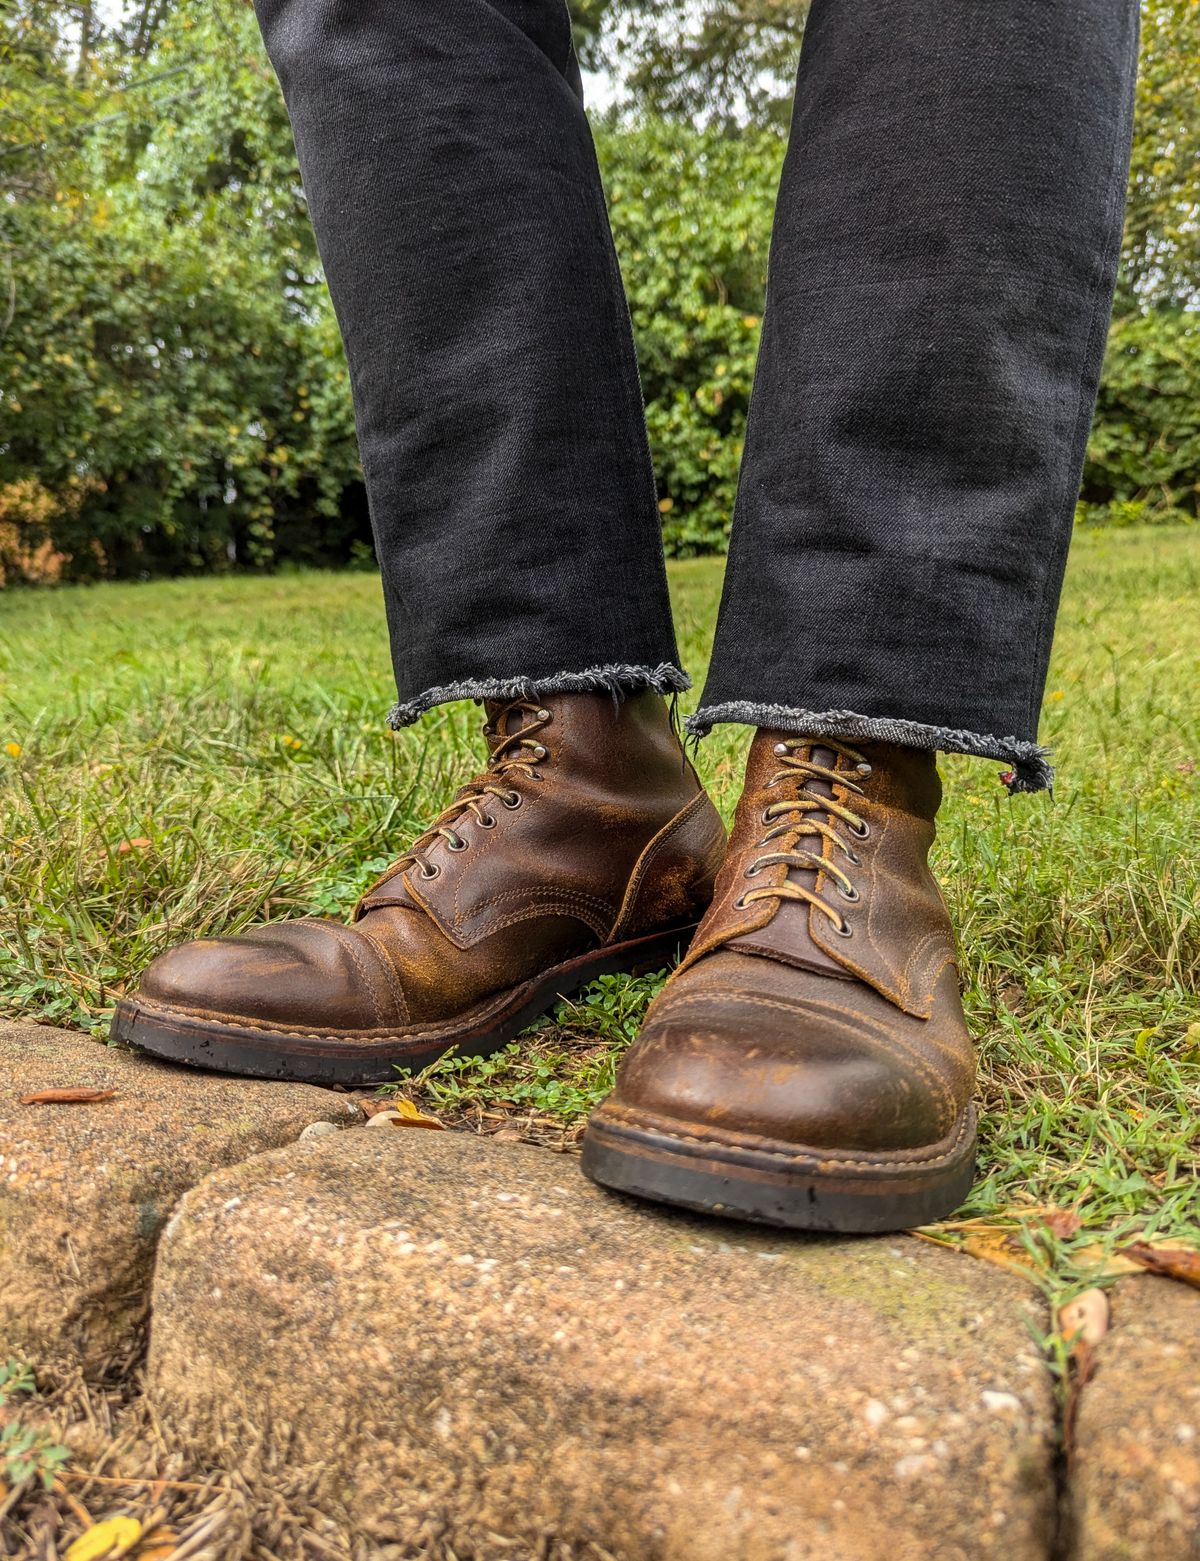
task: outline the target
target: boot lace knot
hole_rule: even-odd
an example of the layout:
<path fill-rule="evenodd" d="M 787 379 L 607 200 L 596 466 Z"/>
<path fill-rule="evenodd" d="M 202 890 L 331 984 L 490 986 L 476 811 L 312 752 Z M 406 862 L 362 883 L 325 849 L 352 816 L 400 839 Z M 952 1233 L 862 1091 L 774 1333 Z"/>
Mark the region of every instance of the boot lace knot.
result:
<path fill-rule="evenodd" d="M 780 768 L 766 783 L 767 788 L 789 784 L 796 787 L 794 795 L 769 804 L 761 815 L 767 831 L 755 846 L 768 848 L 778 840 L 779 845 L 754 858 L 744 873 L 751 880 L 767 867 L 778 865 L 827 875 L 844 901 L 852 904 L 861 897 L 845 867 L 858 865 L 861 860 L 849 839 L 863 841 L 870 835 L 870 825 L 850 804 L 811 788 L 814 783 L 826 783 L 862 797 L 865 789 L 852 775 L 867 778 L 873 768 L 862 753 L 832 738 L 799 738 L 777 742 L 774 751 L 780 760 Z M 739 910 L 758 900 L 803 901 L 823 913 L 833 924 L 834 933 L 849 938 L 853 931 L 841 912 L 813 889 L 785 878 L 783 883 L 746 890 L 734 904 Z M 828 749 L 854 767 L 850 772 L 817 763 L 812 756 L 815 747 Z M 802 845 L 806 839 L 816 839 L 815 850 Z"/>

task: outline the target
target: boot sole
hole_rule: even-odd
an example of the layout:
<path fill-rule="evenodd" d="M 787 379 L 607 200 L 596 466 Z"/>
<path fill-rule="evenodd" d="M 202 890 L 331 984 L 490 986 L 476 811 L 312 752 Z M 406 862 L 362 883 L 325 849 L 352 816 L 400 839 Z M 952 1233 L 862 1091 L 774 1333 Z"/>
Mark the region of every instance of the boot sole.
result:
<path fill-rule="evenodd" d="M 602 1106 L 589 1123 L 583 1141 L 582 1169 L 593 1181 L 616 1191 L 710 1214 L 796 1230 L 857 1234 L 905 1230 L 948 1216 L 964 1202 L 973 1183 L 976 1142 L 975 1110 L 969 1105 L 946 1140 L 923 1151 L 894 1153 L 834 1152 L 764 1139 L 757 1144 L 718 1137 L 700 1128 L 694 1136 L 661 1119 L 641 1118 L 625 1109 Z"/>
<path fill-rule="evenodd" d="M 487 1005 L 485 1010 L 427 1032 L 343 1032 L 309 1029 L 281 1030 L 261 1021 L 241 1021 L 159 1005 L 136 996 L 119 1001 L 111 1023 L 111 1039 L 159 1057 L 204 1070 L 261 1078 L 355 1087 L 397 1081 L 397 1067 L 417 1072 L 451 1052 L 464 1057 L 484 1057 L 498 1050 L 523 1028 L 598 976 L 611 973 L 643 974 L 677 963 L 692 939 L 696 923 L 598 949 L 552 968 Z"/>

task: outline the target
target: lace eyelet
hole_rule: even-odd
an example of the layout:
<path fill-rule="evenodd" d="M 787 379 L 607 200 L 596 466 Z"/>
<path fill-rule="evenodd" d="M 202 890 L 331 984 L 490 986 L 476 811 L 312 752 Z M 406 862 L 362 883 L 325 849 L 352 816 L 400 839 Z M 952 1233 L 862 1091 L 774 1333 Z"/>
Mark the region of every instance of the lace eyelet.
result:
<path fill-rule="evenodd" d="M 841 924 L 834 928 L 835 935 L 847 939 L 853 937 L 853 929 L 844 919 Z"/>
<path fill-rule="evenodd" d="M 435 864 L 422 864 L 419 868 L 419 876 L 422 880 L 429 881 L 439 876 L 441 870 L 439 866 Z"/>
<path fill-rule="evenodd" d="M 481 817 L 477 821 L 480 828 L 489 829 L 496 827 L 496 821 L 494 817 L 486 815 Z"/>
<path fill-rule="evenodd" d="M 846 848 L 845 855 L 847 861 L 852 865 L 861 865 L 861 859 L 859 855 L 850 848 Z"/>
<path fill-rule="evenodd" d="M 848 826 L 850 832 L 856 839 L 865 840 L 870 836 L 871 831 L 869 823 L 862 821 L 860 828 L 853 825 Z"/>
<path fill-rule="evenodd" d="M 733 904 L 733 910 L 743 910 L 748 908 L 747 901 L 745 895 L 741 895 Z"/>
<path fill-rule="evenodd" d="M 744 871 L 744 878 L 751 879 L 757 877 L 761 869 L 761 865 L 757 863 L 753 863 Z"/>
<path fill-rule="evenodd" d="M 465 851 L 470 843 L 457 836 L 452 840 L 447 840 L 447 849 L 452 852 L 456 853 Z"/>
<path fill-rule="evenodd" d="M 770 827 L 774 822 L 769 809 L 765 809 L 760 818 L 760 823 L 766 827 Z"/>
<path fill-rule="evenodd" d="M 839 896 L 849 903 L 857 903 L 861 897 L 860 893 L 857 888 L 851 885 L 848 889 L 838 884 L 837 889 Z"/>
<path fill-rule="evenodd" d="M 510 810 L 515 810 L 521 807 L 523 803 L 523 798 L 520 793 L 513 791 L 501 799 L 503 806 Z"/>

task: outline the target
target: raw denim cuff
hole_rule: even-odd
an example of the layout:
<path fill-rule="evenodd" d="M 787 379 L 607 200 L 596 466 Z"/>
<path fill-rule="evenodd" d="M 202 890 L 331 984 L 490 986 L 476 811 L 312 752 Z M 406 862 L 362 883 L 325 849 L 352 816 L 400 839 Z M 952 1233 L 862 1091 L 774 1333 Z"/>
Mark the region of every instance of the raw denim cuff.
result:
<path fill-rule="evenodd" d="M 816 737 L 832 737 L 847 740 L 881 741 L 920 749 L 965 754 L 999 761 L 1012 766 L 1004 780 L 1012 794 L 1051 789 L 1054 775 L 1047 749 L 1031 741 L 934 726 L 888 717 L 870 717 L 843 710 L 816 712 L 772 704 L 735 701 L 701 708 L 684 723 L 689 733 L 703 738 L 715 724 L 736 723 Z"/>
<path fill-rule="evenodd" d="M 624 695 L 651 689 L 662 694 L 679 693 L 691 687 L 691 681 L 681 669 L 669 662 L 654 667 L 618 664 L 591 667 L 578 672 L 560 672 L 547 677 L 478 678 L 428 689 L 413 699 L 396 703 L 388 714 L 388 725 L 397 729 L 411 724 L 424 712 L 439 705 L 467 699 L 482 700 L 532 699 L 551 694 L 591 692 L 607 692 L 618 700 Z"/>

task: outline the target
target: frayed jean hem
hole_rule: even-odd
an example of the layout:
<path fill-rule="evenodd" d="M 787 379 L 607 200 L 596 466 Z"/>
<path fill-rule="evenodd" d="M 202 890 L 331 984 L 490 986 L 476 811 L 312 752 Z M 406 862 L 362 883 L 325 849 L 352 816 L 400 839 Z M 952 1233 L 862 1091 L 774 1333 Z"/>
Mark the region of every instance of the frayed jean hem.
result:
<path fill-rule="evenodd" d="M 414 699 L 397 703 L 388 714 L 388 725 L 396 729 L 409 725 L 427 710 L 443 704 L 467 699 L 482 700 L 533 699 L 552 694 L 596 692 L 608 693 L 618 700 L 625 695 L 651 689 L 663 695 L 682 692 L 691 687 L 691 680 L 681 669 L 669 662 L 654 667 L 625 664 L 610 664 L 588 668 L 578 672 L 562 672 L 545 677 L 480 678 L 428 689 Z"/>
<path fill-rule="evenodd" d="M 702 707 L 684 723 L 689 733 L 703 738 L 715 724 L 736 723 L 818 737 L 885 742 L 921 749 L 964 754 L 1009 763 L 1012 772 L 1003 778 L 1011 793 L 1033 792 L 1051 789 L 1055 772 L 1049 761 L 1049 750 L 1033 742 L 882 717 L 870 717 L 839 710 L 817 712 L 772 704 L 737 701 Z"/>

